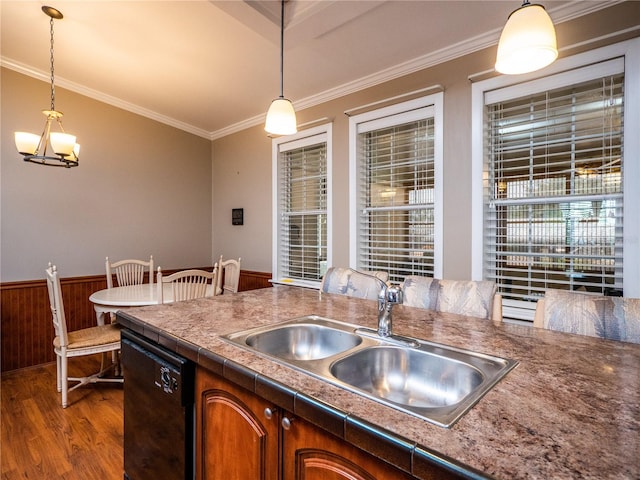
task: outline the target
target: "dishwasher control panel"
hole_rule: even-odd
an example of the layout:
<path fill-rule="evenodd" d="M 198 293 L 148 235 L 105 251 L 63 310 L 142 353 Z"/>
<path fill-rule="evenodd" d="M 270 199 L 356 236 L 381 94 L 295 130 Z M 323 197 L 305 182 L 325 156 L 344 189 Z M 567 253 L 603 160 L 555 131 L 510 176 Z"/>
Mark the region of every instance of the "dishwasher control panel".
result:
<path fill-rule="evenodd" d="M 158 387 L 162 388 L 165 393 L 172 394 L 177 391 L 178 391 L 179 387 L 178 376 L 179 376 L 178 372 L 173 371 L 166 366 L 155 365 L 160 368 L 156 375 L 156 379 L 155 383 Z"/>

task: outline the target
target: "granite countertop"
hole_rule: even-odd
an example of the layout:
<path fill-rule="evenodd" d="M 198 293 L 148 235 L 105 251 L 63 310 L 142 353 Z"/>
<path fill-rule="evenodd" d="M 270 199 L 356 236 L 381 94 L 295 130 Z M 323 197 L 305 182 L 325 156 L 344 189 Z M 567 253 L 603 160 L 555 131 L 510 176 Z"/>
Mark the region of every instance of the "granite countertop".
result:
<path fill-rule="evenodd" d="M 283 387 L 295 400 L 295 415 L 316 406 L 328 413 L 325 427 L 330 431 L 338 418 L 338 433 L 351 442 L 419 477 L 421 461 L 433 461 L 472 478 L 531 479 L 591 478 L 596 479 L 640 479 L 640 345 L 566 334 L 534 328 L 400 306 L 394 306 L 393 320 L 394 333 L 405 335 L 519 361 L 518 366 L 510 372 L 450 429 L 443 428 L 309 376 L 221 340 L 220 335 L 312 314 L 375 328 L 377 321 L 377 302 L 329 294 L 319 295 L 317 290 L 286 286 L 270 288 L 170 304 L 129 309 L 118 316 L 123 325 L 139 332 L 214 370 L 223 366 L 231 371 L 256 373 L 263 392 L 275 391 L 272 385 Z M 378 442 L 376 435 L 382 435 L 388 441 Z"/>

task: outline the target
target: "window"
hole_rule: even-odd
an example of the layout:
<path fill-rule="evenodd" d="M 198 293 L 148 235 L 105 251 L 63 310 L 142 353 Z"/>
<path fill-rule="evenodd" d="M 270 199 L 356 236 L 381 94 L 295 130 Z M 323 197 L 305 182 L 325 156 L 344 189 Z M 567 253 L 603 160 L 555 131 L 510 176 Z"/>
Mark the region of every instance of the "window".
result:
<path fill-rule="evenodd" d="M 483 144 L 482 175 L 482 247 L 474 250 L 474 256 L 482 255 L 482 278 L 496 281 L 505 303 L 505 316 L 530 320 L 536 301 L 548 288 L 576 290 L 608 295 L 628 295 L 635 289 L 634 272 L 630 259 L 639 257 L 637 242 L 628 242 L 628 229 L 635 231 L 640 223 L 627 198 L 630 175 L 638 170 L 638 154 L 632 155 L 625 131 L 629 132 L 627 109 L 634 108 L 628 101 L 629 73 L 625 71 L 624 56 L 591 63 L 587 66 L 572 68 L 544 78 L 482 91 Z"/>
<path fill-rule="evenodd" d="M 307 286 L 319 286 L 330 256 L 327 240 L 330 236 L 329 228 L 330 192 L 328 184 L 330 165 L 330 148 L 331 124 L 273 140 L 273 170 L 274 210 L 273 229 L 275 236 L 274 240 L 273 263 L 274 281 Z"/>
<path fill-rule="evenodd" d="M 400 282 L 408 275 L 441 276 L 441 202 L 442 122 L 442 92 L 427 97 L 355 116 L 350 118 L 351 222 L 351 240 L 350 254 L 352 267 L 364 270 L 382 270 L 389 273 L 391 282 Z"/>

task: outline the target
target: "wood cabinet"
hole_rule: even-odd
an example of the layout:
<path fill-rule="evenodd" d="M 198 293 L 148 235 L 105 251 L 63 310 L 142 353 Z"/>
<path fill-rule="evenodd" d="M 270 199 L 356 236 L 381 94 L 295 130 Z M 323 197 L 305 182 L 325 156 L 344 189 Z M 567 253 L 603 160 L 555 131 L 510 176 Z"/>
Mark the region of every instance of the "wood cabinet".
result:
<path fill-rule="evenodd" d="M 252 480 L 368 480 L 383 479 L 406 480 L 415 478 L 409 475 L 300 418 L 295 417 L 288 412 L 278 410 L 266 400 L 200 367 L 196 375 L 196 479 L 201 480 L 226 480 L 235 479 Z"/>
<path fill-rule="evenodd" d="M 199 367 L 196 373 L 196 478 L 200 480 L 228 480 L 235 479 L 278 480 L 280 476 L 280 461 L 279 442 L 280 422 L 277 414 L 267 418 L 265 409 L 274 407 L 265 400 Z"/>
<path fill-rule="evenodd" d="M 290 428 L 284 432 L 283 451 L 283 480 L 370 480 L 383 479 L 406 480 L 413 478 L 388 464 L 299 418 L 294 418 Z"/>

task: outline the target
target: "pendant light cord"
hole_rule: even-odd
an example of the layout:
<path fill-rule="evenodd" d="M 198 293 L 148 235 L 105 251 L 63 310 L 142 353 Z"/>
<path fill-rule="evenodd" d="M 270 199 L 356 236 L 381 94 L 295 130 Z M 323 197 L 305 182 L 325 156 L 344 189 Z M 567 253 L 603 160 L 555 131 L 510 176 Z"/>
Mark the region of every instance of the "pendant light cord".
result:
<path fill-rule="evenodd" d="M 284 93 L 283 87 L 284 69 L 283 65 L 284 61 L 284 22 L 285 4 L 285 0 L 281 0 L 281 18 L 280 53 L 280 98 L 284 98 L 283 91 Z"/>

